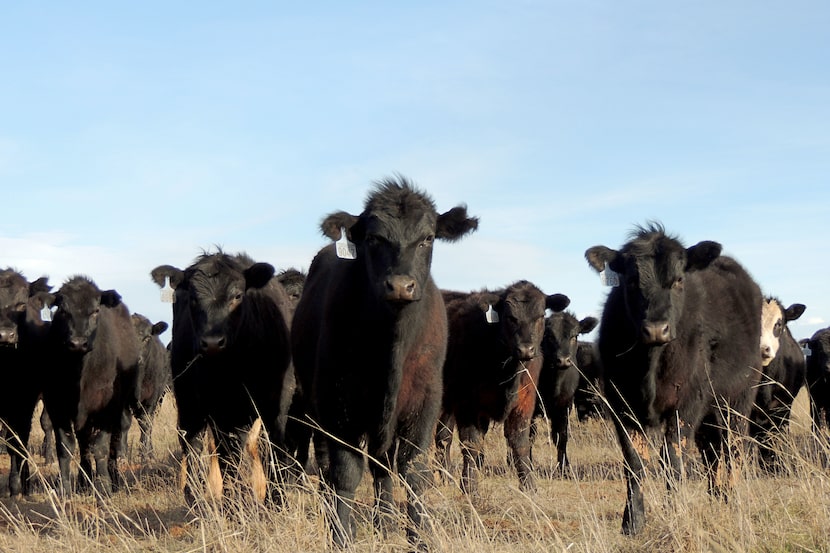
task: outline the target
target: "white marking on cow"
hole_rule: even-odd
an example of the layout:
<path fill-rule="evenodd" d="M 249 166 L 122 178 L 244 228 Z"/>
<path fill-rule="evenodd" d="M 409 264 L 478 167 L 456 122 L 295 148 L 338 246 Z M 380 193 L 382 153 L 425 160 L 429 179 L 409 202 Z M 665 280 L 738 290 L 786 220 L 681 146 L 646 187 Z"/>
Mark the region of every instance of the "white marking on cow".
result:
<path fill-rule="evenodd" d="M 777 354 L 780 344 L 780 337 L 786 323 L 783 307 L 774 299 L 765 299 L 762 304 L 762 321 L 760 341 L 760 348 L 762 359 L 762 364 L 764 367 L 768 366 Z"/>

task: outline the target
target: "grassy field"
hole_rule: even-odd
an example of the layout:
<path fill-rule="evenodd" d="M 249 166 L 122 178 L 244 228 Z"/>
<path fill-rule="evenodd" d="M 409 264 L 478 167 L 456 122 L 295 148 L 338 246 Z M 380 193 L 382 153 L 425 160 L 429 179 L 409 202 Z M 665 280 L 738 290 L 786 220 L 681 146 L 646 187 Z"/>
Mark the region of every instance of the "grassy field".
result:
<path fill-rule="evenodd" d="M 658 474 L 652 475 L 645 486 L 648 526 L 640 536 L 626 537 L 619 532 L 626 488 L 621 477 L 621 455 L 612 429 L 607 422 L 572 423 L 571 457 L 574 471 L 569 477 L 551 477 L 555 450 L 542 438 L 533 451 L 538 473 L 538 491 L 530 496 L 519 491 L 515 474 L 505 466 L 506 450 L 499 426 L 489 433 L 479 496 L 469 499 L 460 492 L 456 482 L 436 485 L 424 497 L 430 513 L 425 540 L 434 551 L 498 552 L 503 551 L 635 552 L 650 551 L 718 552 L 749 551 L 774 552 L 830 551 L 830 474 L 815 458 L 828 454 L 813 447 L 804 398 L 799 396 L 791 432 L 777 448 L 786 459 L 784 473 L 772 478 L 747 465 L 727 504 L 709 498 L 705 482 L 695 471 L 696 452 L 689 453 L 690 476 L 678 492 L 668 496 Z M 129 488 L 106 499 L 89 494 L 62 500 L 47 490 L 56 475 L 57 465 L 47 466 L 35 455 L 41 481 L 32 495 L 15 503 L 7 498 L 0 501 L 0 551 L 50 552 L 117 551 L 261 551 L 286 552 L 329 550 L 328 534 L 315 477 L 291 489 L 284 510 L 274 511 L 249 500 L 243 489 L 224 502 L 209 501 L 207 494 L 192 510 L 184 505 L 179 489 L 174 404 L 168 394 L 157 419 L 154 440 L 156 459 L 150 463 L 125 466 Z M 408 551 L 404 530 L 393 530 L 385 538 L 372 530 L 372 490 L 368 473 L 359 488 L 356 512 L 359 531 L 353 551 Z M 453 447 L 454 477 L 460 473 L 460 453 Z M 32 444 L 35 451 L 42 436 L 36 424 Z M 137 432 L 130 435 L 131 449 L 137 454 Z M 8 461 L 4 459 L 2 475 L 8 473 Z M 399 485 L 397 498 L 403 501 L 403 492 Z"/>

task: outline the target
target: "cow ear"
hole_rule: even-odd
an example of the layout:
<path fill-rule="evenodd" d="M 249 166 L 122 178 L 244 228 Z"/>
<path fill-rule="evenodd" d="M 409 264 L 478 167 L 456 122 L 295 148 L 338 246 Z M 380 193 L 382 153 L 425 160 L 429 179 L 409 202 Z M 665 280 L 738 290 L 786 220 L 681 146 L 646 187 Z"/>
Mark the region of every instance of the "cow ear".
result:
<path fill-rule="evenodd" d="M 100 301 L 101 305 L 112 308 L 120 304 L 122 297 L 117 291 L 113 290 L 107 290 L 101 292 L 101 296 Z"/>
<path fill-rule="evenodd" d="M 165 287 L 165 277 L 169 277 L 170 286 L 175 289 L 184 279 L 184 272 L 176 267 L 169 265 L 161 265 L 152 270 L 150 274 L 153 281 L 160 287 Z"/>
<path fill-rule="evenodd" d="M 48 277 L 41 277 L 34 281 L 29 284 L 29 296 L 35 296 L 39 292 L 48 292 L 53 288 L 48 283 Z"/>
<path fill-rule="evenodd" d="M 555 312 L 559 312 L 565 309 L 570 303 L 570 299 L 566 295 L 556 293 L 558 294 L 547 295 L 545 303 L 545 307 Z"/>
<path fill-rule="evenodd" d="M 786 309 L 784 313 L 785 317 L 785 321 L 789 322 L 790 321 L 796 320 L 801 317 L 805 310 L 806 310 L 806 306 L 803 304 L 797 303 L 793 304 Z"/>
<path fill-rule="evenodd" d="M 594 246 L 585 251 L 585 257 L 591 267 L 595 269 L 597 272 L 604 271 L 606 264 L 616 266 L 620 256 L 619 252 L 604 246 Z M 612 268 L 617 272 L 621 272 L 613 267 Z"/>
<path fill-rule="evenodd" d="M 323 235 L 334 241 L 341 239 L 341 228 L 347 229 L 348 238 L 354 240 L 358 237 L 354 236 L 355 232 L 351 229 L 359 221 L 359 217 L 355 216 L 344 211 L 340 211 L 328 215 L 321 223 L 320 227 Z"/>
<path fill-rule="evenodd" d="M 687 259 L 686 270 L 697 270 L 705 268 L 721 254 L 722 248 L 721 244 L 713 241 L 702 241 L 697 244 L 686 249 Z"/>
<path fill-rule="evenodd" d="M 168 329 L 168 323 L 163 321 L 159 321 L 152 326 L 151 333 L 153 335 L 160 335 Z"/>
<path fill-rule="evenodd" d="M 468 217 L 466 206 L 458 206 L 438 216 L 436 227 L 436 238 L 448 241 L 455 241 L 478 228 L 479 219 L 476 217 Z"/>
<path fill-rule="evenodd" d="M 490 306 L 491 306 L 498 311 L 501 311 L 501 297 L 497 294 L 489 292 L 483 292 L 476 295 L 480 309 L 484 312 L 488 311 Z"/>
<path fill-rule="evenodd" d="M 50 307 L 55 304 L 55 300 L 56 296 L 46 291 L 40 291 L 30 296 L 30 303 L 35 309 L 40 310 Z"/>
<path fill-rule="evenodd" d="M 598 324 L 598 319 L 594 317 L 586 317 L 579 322 L 579 326 L 580 330 L 579 334 L 583 334 L 591 332 Z"/>
<path fill-rule="evenodd" d="M 268 263 L 260 262 L 252 265 L 243 272 L 245 279 L 246 289 L 257 288 L 263 288 L 268 284 L 276 272 L 274 266 Z"/>

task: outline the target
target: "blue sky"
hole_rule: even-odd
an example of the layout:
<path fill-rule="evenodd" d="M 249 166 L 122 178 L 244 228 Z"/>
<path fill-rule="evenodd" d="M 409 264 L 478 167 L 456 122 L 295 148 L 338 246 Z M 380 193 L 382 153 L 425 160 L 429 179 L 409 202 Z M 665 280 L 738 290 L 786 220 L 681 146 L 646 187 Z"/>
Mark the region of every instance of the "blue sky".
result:
<path fill-rule="evenodd" d="M 306 267 L 324 241 L 317 226 L 324 215 L 340 209 L 359 214 L 371 182 L 398 172 L 428 191 L 442 211 L 462 202 L 481 219 L 480 231 L 455 244 L 438 243 L 432 271 L 439 286 L 463 290 L 498 287 L 525 277 L 549 293 L 567 293 L 577 316 L 599 313 L 606 292 L 582 255 L 592 245 L 621 246 L 633 225 L 656 218 L 687 244 L 716 239 L 753 274 L 766 293 L 808 305 L 803 318 L 790 326 L 798 339 L 830 324 L 830 298 L 826 292 L 830 149 L 830 4 L 821 1 L 639 2 L 550 0 L 506 2 L 364 2 L 270 3 L 155 2 L 15 3 L 5 6 L 0 24 L 0 175 L 4 212 L 0 222 L 0 266 L 14 266 L 33 279 L 45 273 L 56 286 L 73 273 L 89 274 L 102 288 L 117 288 L 131 310 L 168 322 L 172 315 L 147 274 L 160 263 L 186 267 L 202 249 L 242 250 L 279 268 Z"/>

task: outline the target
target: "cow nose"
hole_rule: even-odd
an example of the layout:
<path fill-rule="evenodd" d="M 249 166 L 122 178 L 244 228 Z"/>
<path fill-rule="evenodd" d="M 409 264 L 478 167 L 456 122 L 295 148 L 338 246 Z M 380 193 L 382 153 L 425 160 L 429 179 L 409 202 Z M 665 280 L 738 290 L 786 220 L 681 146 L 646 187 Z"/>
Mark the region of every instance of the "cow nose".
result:
<path fill-rule="evenodd" d="M 224 336 L 206 336 L 201 338 L 200 345 L 201 348 L 204 353 L 211 354 L 221 351 L 226 347 L 226 340 Z"/>
<path fill-rule="evenodd" d="M 0 329 L 0 343 L 10 345 L 17 344 L 17 334 L 16 329 Z"/>
<path fill-rule="evenodd" d="M 644 344 L 663 344 L 670 341 L 670 328 L 668 322 L 664 321 L 660 321 L 656 322 L 644 322 L 642 331 Z"/>
<path fill-rule="evenodd" d="M 519 345 L 517 351 L 518 357 L 522 360 L 528 360 L 533 358 L 536 354 L 536 347 L 533 345 Z"/>
<path fill-rule="evenodd" d="M 770 346 L 763 346 L 761 349 L 761 353 L 762 359 L 763 361 L 767 361 L 772 359 L 771 348 Z"/>
<path fill-rule="evenodd" d="M 559 367 L 564 368 L 570 366 L 571 362 L 570 356 L 563 356 L 565 357 L 559 356 L 561 357 L 557 357 L 557 363 Z"/>
<path fill-rule="evenodd" d="M 83 352 L 87 351 L 88 347 L 88 342 L 87 338 L 83 337 L 74 337 L 69 339 L 69 349 L 73 351 Z"/>
<path fill-rule="evenodd" d="M 417 284 L 414 278 L 400 275 L 396 275 L 387 278 L 385 283 L 386 287 L 386 297 L 387 301 L 414 301 L 417 290 Z"/>

